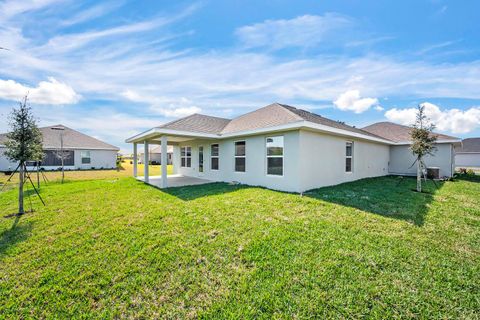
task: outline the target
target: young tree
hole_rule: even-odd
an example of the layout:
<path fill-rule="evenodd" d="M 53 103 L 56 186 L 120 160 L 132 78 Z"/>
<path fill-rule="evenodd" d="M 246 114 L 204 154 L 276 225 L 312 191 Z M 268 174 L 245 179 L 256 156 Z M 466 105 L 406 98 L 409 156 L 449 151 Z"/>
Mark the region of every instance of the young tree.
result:
<path fill-rule="evenodd" d="M 11 131 L 7 135 L 7 140 L 5 144 L 6 149 L 5 156 L 11 160 L 19 163 L 19 207 L 18 214 L 24 214 L 23 197 L 23 190 L 25 179 L 25 161 L 39 161 L 43 158 L 42 141 L 42 135 L 37 126 L 36 121 L 28 104 L 27 96 L 25 96 L 23 100 L 19 103 L 19 109 L 14 108 L 11 115 L 10 122 Z"/>
<path fill-rule="evenodd" d="M 435 125 L 431 123 L 425 113 L 425 108 L 423 104 L 419 104 L 417 109 L 416 120 L 410 132 L 410 136 L 412 141 L 412 144 L 410 148 L 412 152 L 416 157 L 417 169 L 417 193 L 422 191 L 421 181 L 421 177 L 423 169 L 424 164 L 423 159 L 426 155 L 432 155 L 435 150 L 435 143 L 437 139 L 436 135 L 432 134 L 435 127 Z"/>
<path fill-rule="evenodd" d="M 54 153 L 55 157 L 61 161 L 61 167 L 62 177 L 61 182 L 63 185 L 65 176 L 64 166 L 65 160 L 67 160 L 70 158 L 71 154 L 68 150 L 64 150 L 64 138 L 65 128 L 60 126 L 61 127 L 53 127 L 52 130 L 55 130 L 60 132 L 59 136 L 60 138 L 60 149 L 57 149 Z"/>

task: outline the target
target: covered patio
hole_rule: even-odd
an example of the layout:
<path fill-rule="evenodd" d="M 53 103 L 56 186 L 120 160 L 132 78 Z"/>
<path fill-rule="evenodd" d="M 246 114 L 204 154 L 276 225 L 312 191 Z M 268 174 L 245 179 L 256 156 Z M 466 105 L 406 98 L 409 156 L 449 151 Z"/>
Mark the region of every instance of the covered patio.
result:
<path fill-rule="evenodd" d="M 202 184 L 213 182 L 205 179 L 180 175 L 174 161 L 174 174 L 168 176 L 167 171 L 168 162 L 167 146 L 171 144 L 174 148 L 174 159 L 176 151 L 178 154 L 178 143 L 193 140 L 199 137 L 209 139 L 214 139 L 219 137 L 217 135 L 205 133 L 197 134 L 161 128 L 154 128 L 150 130 L 128 139 L 125 142 L 133 144 L 133 174 L 135 178 L 148 184 L 161 188 L 175 187 Z M 138 145 L 143 145 L 145 151 L 149 150 L 150 145 L 161 145 L 161 175 L 151 176 L 149 170 L 148 164 L 150 163 L 149 152 L 143 152 L 143 157 L 144 169 L 143 176 L 140 176 L 138 170 Z"/>
<path fill-rule="evenodd" d="M 193 177 L 184 176 L 179 174 L 175 174 L 171 175 L 167 175 L 167 187 L 177 187 L 197 185 L 212 183 L 213 181 L 205 179 Z M 162 185 L 162 176 L 150 176 L 148 184 L 159 188 L 163 188 Z M 144 181 L 144 177 L 137 177 L 137 180 Z"/>

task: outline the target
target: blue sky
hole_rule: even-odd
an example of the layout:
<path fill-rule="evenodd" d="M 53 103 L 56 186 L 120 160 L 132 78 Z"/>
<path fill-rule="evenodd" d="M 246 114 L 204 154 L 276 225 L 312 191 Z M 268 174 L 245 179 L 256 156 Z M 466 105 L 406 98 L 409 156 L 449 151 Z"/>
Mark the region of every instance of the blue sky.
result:
<path fill-rule="evenodd" d="M 274 102 L 291 104 L 358 127 L 385 120 L 406 124 L 412 123 L 415 105 L 425 103 L 428 114 L 440 132 L 462 137 L 480 136 L 480 1 L 282 1 L 84 1 L 62 0 L 0 1 L 0 46 L 10 50 L 0 50 L 0 132 L 8 129 L 7 116 L 18 99 L 28 91 L 32 107 L 41 125 L 64 124 L 129 150 L 123 139 L 146 129 L 194 112 L 230 118 Z"/>

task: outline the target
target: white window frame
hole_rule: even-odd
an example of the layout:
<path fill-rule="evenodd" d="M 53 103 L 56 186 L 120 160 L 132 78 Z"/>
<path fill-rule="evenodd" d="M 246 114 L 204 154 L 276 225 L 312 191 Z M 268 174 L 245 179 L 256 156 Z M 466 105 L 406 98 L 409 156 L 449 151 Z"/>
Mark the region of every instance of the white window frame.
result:
<path fill-rule="evenodd" d="M 180 149 L 180 167 L 185 168 L 191 168 L 192 166 L 192 147 L 190 146 L 181 146 Z M 188 151 L 187 153 L 188 148 L 190 148 L 190 155 L 188 155 Z M 184 155 L 182 155 L 182 149 L 184 149 L 185 150 Z M 184 161 L 185 165 L 182 165 L 182 159 L 186 160 Z M 188 166 L 188 159 L 190 159 L 190 166 Z"/>
<path fill-rule="evenodd" d="M 353 173 L 354 149 L 354 142 L 352 141 L 346 141 L 345 143 L 345 168 L 344 166 L 345 173 L 351 174 L 352 173 Z M 349 157 L 347 154 L 347 150 L 348 144 L 350 144 L 351 150 L 351 154 Z M 350 162 L 350 171 L 347 171 L 347 163 L 346 165 L 347 160 L 346 159 L 351 159 Z"/>
<path fill-rule="evenodd" d="M 234 172 L 236 173 L 240 173 L 242 174 L 246 173 L 246 153 L 247 155 L 246 148 L 246 140 L 236 140 L 238 141 L 234 141 Z M 245 154 L 242 156 L 237 156 L 236 153 L 236 144 L 239 142 L 243 142 L 244 144 L 245 150 Z M 236 168 L 236 159 L 238 158 L 244 158 L 245 160 L 245 170 L 243 171 L 237 171 Z"/>
<path fill-rule="evenodd" d="M 265 145 L 264 143 L 265 149 L 265 156 L 266 154 L 265 161 L 265 172 L 266 176 L 279 178 L 284 177 L 285 173 L 285 156 L 284 158 L 285 152 L 285 136 L 283 135 L 276 135 L 274 136 L 266 136 L 265 139 Z M 268 151 L 267 142 L 268 138 L 274 138 L 276 137 L 282 137 L 283 139 L 283 144 L 282 149 L 283 151 L 281 156 L 275 155 L 276 156 L 268 155 Z M 282 175 L 269 174 L 268 171 L 268 158 L 281 158 L 283 159 L 282 164 Z"/>
<path fill-rule="evenodd" d="M 210 170 L 213 171 L 219 171 L 220 165 L 220 144 L 218 143 L 214 143 L 210 145 Z M 212 149 L 212 147 L 215 145 L 219 146 L 218 147 L 218 154 L 217 156 L 213 156 Z M 218 168 L 217 169 L 213 169 L 212 166 L 213 166 L 213 162 L 212 159 L 213 159 L 216 158 L 218 159 L 217 164 L 218 164 Z"/>
<path fill-rule="evenodd" d="M 91 152 L 88 150 L 84 150 L 80 152 L 81 164 L 83 165 L 87 165 L 91 164 Z M 86 159 L 88 158 L 89 159 L 88 163 L 84 163 L 83 161 L 84 157 Z M 84 154 L 88 154 L 88 156 L 84 156 Z"/>

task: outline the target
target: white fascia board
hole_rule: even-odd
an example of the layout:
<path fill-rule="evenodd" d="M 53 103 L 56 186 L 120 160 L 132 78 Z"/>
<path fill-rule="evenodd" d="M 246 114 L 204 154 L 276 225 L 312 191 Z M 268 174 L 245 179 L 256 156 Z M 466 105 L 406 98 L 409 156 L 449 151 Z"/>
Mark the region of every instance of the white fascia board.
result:
<path fill-rule="evenodd" d="M 391 145 L 396 144 L 392 141 L 388 140 L 371 136 L 366 134 L 363 134 L 342 129 L 332 127 L 320 124 L 305 121 L 306 125 L 305 127 L 325 132 L 334 134 L 362 139 L 376 142 Z"/>
<path fill-rule="evenodd" d="M 218 139 L 221 137 L 216 134 L 200 133 L 185 131 L 168 129 L 160 128 L 153 128 L 140 134 L 134 136 L 125 140 L 126 143 L 141 142 L 147 139 L 157 137 L 163 135 L 167 135 L 187 137 L 194 137 L 214 139 Z"/>
<path fill-rule="evenodd" d="M 241 131 L 230 133 L 223 134 L 222 133 L 221 138 L 232 138 L 236 137 L 256 135 L 260 134 L 277 132 L 281 131 L 285 131 L 297 129 L 300 129 L 305 121 L 296 121 L 298 122 L 294 122 L 286 124 L 269 127 L 260 128 L 258 129 Z"/>
<path fill-rule="evenodd" d="M 220 137 L 225 138 L 229 138 L 252 135 L 262 134 L 266 133 L 284 131 L 300 129 L 305 128 L 337 135 L 352 137 L 373 141 L 386 144 L 394 144 L 394 142 L 380 138 L 373 137 L 368 135 L 341 129 L 336 128 L 307 121 L 302 120 L 286 124 L 270 127 L 256 129 L 254 130 L 243 131 L 232 133 L 224 134 Z"/>
<path fill-rule="evenodd" d="M 127 143 L 140 142 L 157 135 L 165 134 L 170 135 L 192 137 L 220 139 L 232 138 L 246 136 L 285 131 L 294 130 L 305 128 L 337 135 L 357 138 L 391 145 L 395 144 L 394 142 L 384 139 L 346 130 L 336 128 L 307 121 L 302 120 L 281 125 L 256 129 L 223 134 L 221 135 L 211 134 L 195 133 L 184 131 L 180 131 L 167 129 L 155 128 L 130 138 L 126 140 Z"/>
<path fill-rule="evenodd" d="M 444 144 L 451 143 L 455 144 L 457 143 L 461 143 L 462 140 L 460 139 L 452 139 L 448 140 L 444 139 L 446 140 L 438 140 L 434 143 L 439 144 Z M 411 143 L 411 141 L 402 141 L 395 143 L 395 145 L 410 145 Z"/>

